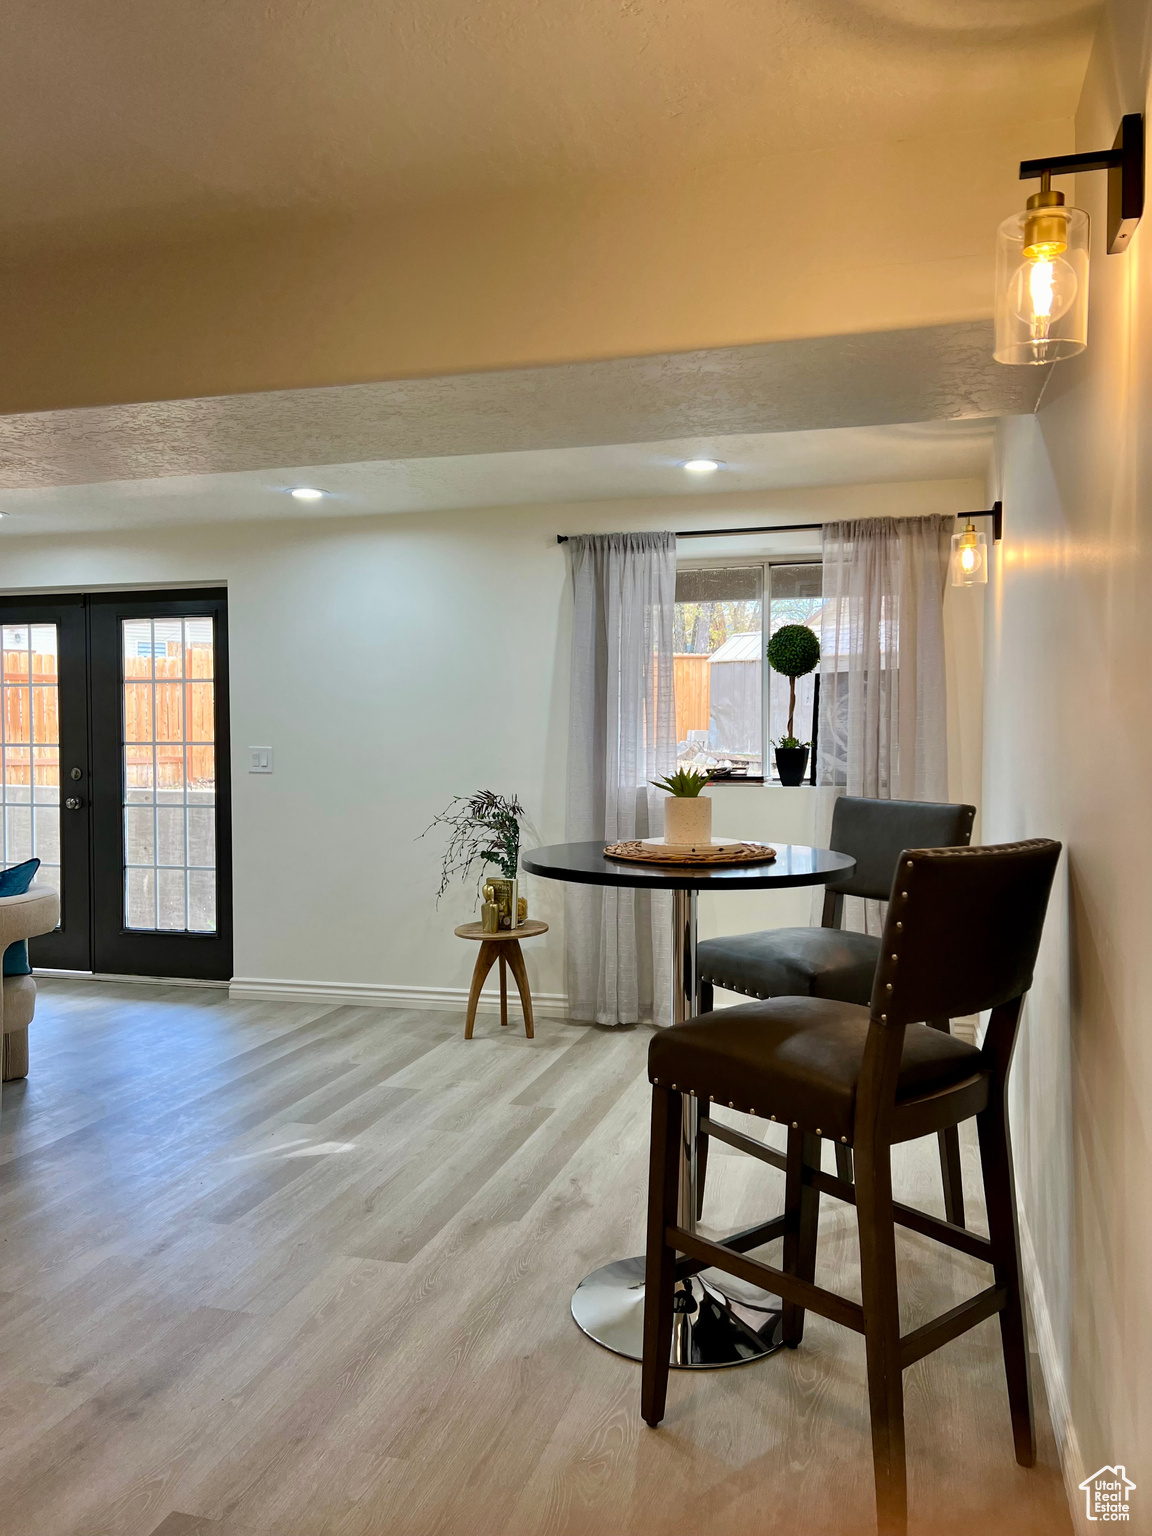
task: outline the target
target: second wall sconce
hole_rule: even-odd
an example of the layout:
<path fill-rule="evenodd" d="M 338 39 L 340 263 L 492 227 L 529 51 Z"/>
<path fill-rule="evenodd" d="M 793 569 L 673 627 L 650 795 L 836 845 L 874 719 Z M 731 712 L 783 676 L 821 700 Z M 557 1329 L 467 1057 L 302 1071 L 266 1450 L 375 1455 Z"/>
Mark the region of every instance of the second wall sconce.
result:
<path fill-rule="evenodd" d="M 1112 149 L 1020 162 L 1020 179 L 1040 178 L 1040 190 L 1028 197 L 1025 211 L 1007 218 L 999 227 L 997 244 L 995 360 L 1008 364 L 1044 364 L 1074 356 L 1087 346 L 1089 255 L 1089 217 L 1083 210 L 1065 205 L 1064 194 L 1051 188 L 1051 176 L 1101 169 L 1108 170 L 1108 252 L 1114 255 L 1124 250 L 1142 214 L 1144 198 L 1144 127 L 1142 114 L 1125 114 Z"/>

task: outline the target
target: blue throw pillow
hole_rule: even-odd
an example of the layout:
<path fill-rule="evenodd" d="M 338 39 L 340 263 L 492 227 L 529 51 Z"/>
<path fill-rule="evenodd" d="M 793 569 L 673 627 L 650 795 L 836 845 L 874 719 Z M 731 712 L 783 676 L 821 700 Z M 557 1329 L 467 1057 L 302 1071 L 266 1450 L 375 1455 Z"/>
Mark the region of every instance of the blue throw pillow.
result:
<path fill-rule="evenodd" d="M 40 865 L 40 860 L 35 858 L 0 872 L 0 898 L 27 893 Z M 2 970 L 3 976 L 24 975 L 31 974 L 31 967 L 28 956 L 26 939 L 9 944 L 4 952 Z"/>

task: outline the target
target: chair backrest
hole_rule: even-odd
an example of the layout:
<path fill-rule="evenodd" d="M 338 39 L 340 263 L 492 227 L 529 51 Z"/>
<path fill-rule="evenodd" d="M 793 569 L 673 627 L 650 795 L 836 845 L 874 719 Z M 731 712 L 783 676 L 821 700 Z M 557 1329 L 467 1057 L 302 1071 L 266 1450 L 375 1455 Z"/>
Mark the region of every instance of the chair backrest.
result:
<path fill-rule="evenodd" d="M 827 890 L 835 894 L 882 900 L 888 899 L 898 859 L 905 848 L 966 847 L 970 841 L 976 809 L 971 805 L 927 802 L 883 800 L 843 796 L 835 802 L 830 840 L 831 850 L 851 855 L 856 861 L 856 868 L 841 881 L 829 883 Z"/>
<path fill-rule="evenodd" d="M 871 1001 L 872 1018 L 886 1024 L 907 1024 L 961 1016 L 991 1009 L 1021 996 L 1029 989 L 1061 845 L 1053 840 L 1040 839 L 987 847 L 902 850 L 891 891 Z"/>

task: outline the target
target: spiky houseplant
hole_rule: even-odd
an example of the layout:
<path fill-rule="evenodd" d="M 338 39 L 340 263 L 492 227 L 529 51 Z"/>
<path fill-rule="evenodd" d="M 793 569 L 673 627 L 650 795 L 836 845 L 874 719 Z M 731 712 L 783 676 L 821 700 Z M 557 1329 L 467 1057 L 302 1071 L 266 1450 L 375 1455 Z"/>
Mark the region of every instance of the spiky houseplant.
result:
<path fill-rule="evenodd" d="M 767 648 L 767 659 L 773 670 L 789 678 L 790 691 L 787 732 L 776 745 L 785 748 L 797 748 L 808 744 L 799 741 L 794 735 L 794 717 L 796 698 L 796 678 L 813 671 L 820 659 L 820 643 L 812 630 L 805 625 L 791 624 L 783 626 L 772 635 Z"/>
<path fill-rule="evenodd" d="M 470 796 L 454 797 L 445 810 L 437 815 L 421 837 L 440 826 L 448 830 L 448 844 L 444 854 L 437 903 L 441 899 L 454 877 L 466 881 L 476 864 L 495 866 L 502 877 L 511 880 L 517 876 L 520 843 L 521 821 L 526 812 L 516 796 L 503 796 L 489 790 L 482 790 Z M 493 871 L 482 867 L 480 877 Z"/>
<path fill-rule="evenodd" d="M 712 775 L 693 769 L 681 769 L 675 773 L 650 782 L 656 787 L 664 789 L 673 796 L 679 798 L 691 798 L 699 796 L 701 792 L 712 780 Z"/>

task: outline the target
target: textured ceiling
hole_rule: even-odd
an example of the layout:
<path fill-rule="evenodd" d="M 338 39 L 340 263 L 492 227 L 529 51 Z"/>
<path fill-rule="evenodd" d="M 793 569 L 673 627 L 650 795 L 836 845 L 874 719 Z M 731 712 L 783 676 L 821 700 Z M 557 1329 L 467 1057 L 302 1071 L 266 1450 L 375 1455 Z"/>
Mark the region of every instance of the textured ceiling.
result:
<path fill-rule="evenodd" d="M 619 444 L 987 417 L 1033 411 L 1048 369 L 1007 368 L 993 362 L 991 323 L 976 320 L 954 325 L 778 342 L 748 347 L 384 383 L 0 417 L 0 489 L 312 466 Z"/>
<path fill-rule="evenodd" d="M 199 0 L 194 4 L 144 0 L 8 0 L 0 62 L 0 129 L 5 147 L 0 184 L 0 223 L 11 247 L 176 234 L 178 228 L 278 210 L 357 208 L 541 183 L 572 176 L 653 175 L 673 164 L 961 131 L 985 123 L 1073 114 L 1098 7 L 1080 0 L 389 0 Z"/>
<path fill-rule="evenodd" d="M 983 480 L 989 463 L 993 425 L 987 418 L 893 426 L 687 439 L 668 442 L 478 454 L 137 480 L 9 492 L 0 496 L 0 538 L 185 523 L 349 516 L 542 503 L 687 496 L 731 505 L 734 522 L 748 524 L 747 493 L 819 486 L 935 480 Z M 723 467 L 705 479 L 684 471 L 683 460 L 705 453 L 720 460 Z M 320 502 L 296 502 L 285 491 L 299 484 L 323 488 L 329 494 Z"/>

